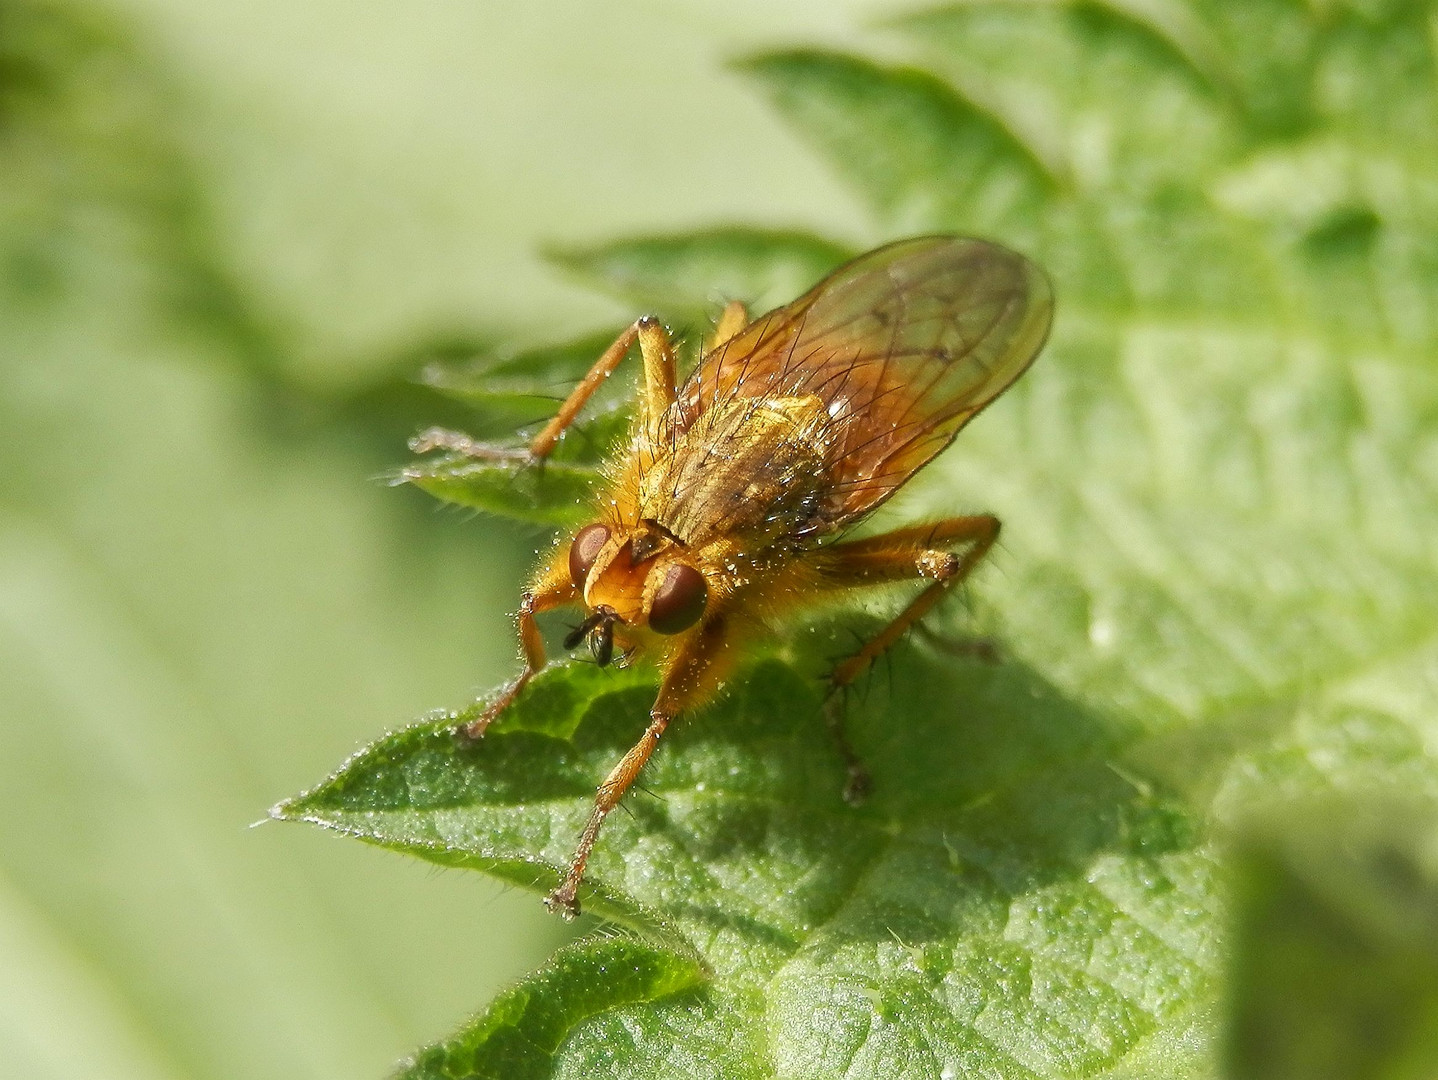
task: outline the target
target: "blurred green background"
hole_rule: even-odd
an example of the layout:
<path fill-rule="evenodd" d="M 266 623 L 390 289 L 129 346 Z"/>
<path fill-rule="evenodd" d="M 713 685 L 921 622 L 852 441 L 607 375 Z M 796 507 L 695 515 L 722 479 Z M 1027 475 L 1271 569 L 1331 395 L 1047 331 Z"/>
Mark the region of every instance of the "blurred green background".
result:
<path fill-rule="evenodd" d="M 346 1077 L 378 1075 L 404 1052 L 445 1032 L 565 937 L 533 897 L 298 828 L 250 827 L 274 801 L 316 781 L 354 748 L 427 709 L 458 705 L 512 671 L 509 610 L 540 533 L 437 509 L 419 492 L 384 488 L 376 476 L 405 457 L 402 435 L 425 406 L 395 382 L 414 343 L 454 334 L 523 342 L 615 323 L 633 315 L 545 270 L 536 248 L 725 220 L 814 228 L 860 247 L 871 240 L 855 203 L 723 66 L 746 46 L 850 42 L 885 5 L 852 0 L 547 3 L 130 0 L 103 8 L 0 1 L 0 701 L 0 1077 Z M 378 437 L 367 416 L 391 421 Z"/>

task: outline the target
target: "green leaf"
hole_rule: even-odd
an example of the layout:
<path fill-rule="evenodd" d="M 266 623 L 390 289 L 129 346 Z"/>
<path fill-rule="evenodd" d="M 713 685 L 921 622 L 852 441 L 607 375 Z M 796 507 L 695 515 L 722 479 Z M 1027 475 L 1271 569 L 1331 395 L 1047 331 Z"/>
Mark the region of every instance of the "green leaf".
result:
<path fill-rule="evenodd" d="M 952 220 L 978 231 L 1001 230 L 1032 218 L 1055 184 L 1036 156 L 996 118 L 929 73 L 914 68 L 881 66 L 858 58 L 811 50 L 764 54 L 744 61 L 738 69 L 758 78 L 774 103 L 871 201 L 884 220 L 904 229 L 935 220 Z"/>
<path fill-rule="evenodd" d="M 421 371 L 421 382 L 472 409 L 480 431 L 510 434 L 517 428 L 547 422 L 576 383 L 586 374 L 603 351 L 620 335 L 620 327 L 552 345 L 518 350 L 475 345 L 431 353 Z M 613 380 L 593 398 L 590 413 L 610 410 L 627 401 L 636 383 L 633 370 L 620 366 Z"/>
<path fill-rule="evenodd" d="M 1234 844 L 1236 926 L 1227 1073 L 1239 1080 L 1320 1080 L 1375 1076 L 1419 1079 L 1438 1072 L 1438 845 L 1432 804 L 1327 802 L 1249 825 Z"/>
<path fill-rule="evenodd" d="M 876 795 L 857 811 L 840 798 L 844 769 L 820 717 L 814 684 L 773 660 L 747 671 L 727 701 L 678 726 L 642 780 L 644 791 L 608 822 L 583 894 L 586 908 L 648 929 L 675 959 L 699 953 L 710 973 L 700 996 L 634 1003 L 620 982 L 606 1013 L 578 1025 L 544 1076 L 583 1071 L 601 1032 L 631 1031 L 638 1060 L 664 1061 L 675 1046 L 726 1047 L 724 1075 L 900 1075 L 981 1065 L 1027 1076 L 1104 1069 L 1141 1044 L 1169 1039 L 1214 973 L 1211 865 L 1189 813 L 1115 768 L 1116 755 L 1134 733 L 1076 707 L 1024 666 L 960 663 L 907 653 L 895 660 L 894 688 L 905 700 L 906 723 L 895 725 L 888 693 L 855 708 L 856 741 L 875 771 Z M 594 783 L 639 734 L 655 689 L 642 674 L 575 665 L 548 670 L 479 745 L 463 745 L 452 732 L 469 714 L 440 717 L 375 743 L 323 785 L 275 810 L 446 865 L 479 868 L 529 888 L 554 886 L 593 798 Z M 689 1065 L 671 1063 L 657 1075 L 712 1075 L 718 1059 L 691 1048 Z M 469 1046 L 495 1023 L 490 1014 L 460 1036 Z"/>
<path fill-rule="evenodd" d="M 415 1080 L 446 1080 L 453 1077 L 474 1077 L 483 1080 L 526 1080 L 551 1076 L 561 1045 L 571 1041 L 596 1017 L 617 1008 L 662 1002 L 697 987 L 703 979 L 698 964 L 639 941 L 621 937 L 591 940 L 562 950 L 544 969 L 525 984 L 500 996 L 482 1016 L 451 1041 L 427 1049 L 406 1065 L 400 1075 Z M 573 1058 L 574 1047 L 566 1047 L 565 1058 Z M 600 1045 L 587 1048 L 590 1053 L 603 1049 Z"/>
<path fill-rule="evenodd" d="M 991 2 L 940 7 L 896 19 L 891 27 L 917 48 L 954 93 L 987 109 L 1070 191 L 1106 187 L 1131 195 L 1164 187 L 1191 188 L 1235 143 L 1251 137 L 1233 117 L 1232 66 L 1238 58 L 1218 46 L 1214 28 L 1180 5 L 1061 3 L 1039 6 Z M 862 111 L 857 119 L 872 123 Z"/>
<path fill-rule="evenodd" d="M 819 719 L 816 674 L 847 647 L 820 625 L 788 634 L 783 655 L 740 670 L 722 702 L 675 725 L 626 808 L 607 823 L 590 867 L 588 907 L 638 928 L 676 957 L 700 956 L 707 981 L 688 996 L 615 1004 L 576 1026 L 544 1075 L 867 1077 L 1211 1076 L 1227 951 L 1214 831 L 1299 798 L 1438 798 L 1438 93 L 1428 4 L 1031 4 L 965 3 L 900 20 L 892 29 L 918 56 L 907 66 L 812 50 L 769 54 L 745 63 L 786 120 L 851 181 L 889 231 L 976 230 L 1026 250 L 1052 273 L 1059 304 L 1046 355 L 873 525 L 938 518 L 981 506 L 1004 519 L 1004 544 L 969 586 L 970 606 L 946 605 L 925 621 L 940 643 L 895 648 L 892 681 L 853 706 L 855 741 L 876 777 L 873 801 L 856 811 L 839 800 L 843 769 Z M 573 666 L 546 673 L 480 747 L 457 747 L 444 719 L 380 741 L 326 784 L 279 810 L 444 863 L 469 865 L 542 890 L 565 865 L 597 782 L 638 735 L 654 691 L 633 679 Z M 714 232 L 629 246 L 612 277 L 703 298 L 682 260 L 704 269 Z M 1002 664 L 987 667 L 942 643 L 978 631 L 997 643 Z M 871 634 L 880 622 L 851 612 L 839 624 Z M 623 1047 L 596 1065 L 603 1038 Z"/>
<path fill-rule="evenodd" d="M 632 421 L 630 402 L 636 381 L 632 370 L 619 369 L 625 373 L 614 377 L 590 399 L 579 419 L 567 429 L 553 453 L 543 462 L 529 463 L 445 454 L 418 459 L 393 475 L 394 483 L 409 483 L 446 502 L 532 523 L 562 527 L 580 524 L 587 520 L 601 483 L 600 467 L 628 435 Z M 431 355 L 422 372 L 423 383 L 470 408 L 468 430 L 496 436 L 495 443 L 518 451 L 525 445 L 520 428 L 536 428 L 551 417 L 570 390 L 618 335 L 618 330 L 538 348 L 515 351 L 476 346 L 455 348 L 447 355 Z"/>
<path fill-rule="evenodd" d="M 450 454 L 408 465 L 394 477 L 394 483 L 409 483 L 446 502 L 531 523 L 561 527 L 582 524 L 589 516 L 601 482 L 597 468 L 551 460 L 536 464 L 507 461 L 485 461 Z"/>
<path fill-rule="evenodd" d="M 804 232 L 725 227 L 691 233 L 626 239 L 593 246 L 552 248 L 548 256 L 555 264 L 635 304 L 637 308 L 693 320 L 716 312 L 726 300 L 741 300 L 756 314 L 791 300 L 857 252 L 817 236 Z"/>

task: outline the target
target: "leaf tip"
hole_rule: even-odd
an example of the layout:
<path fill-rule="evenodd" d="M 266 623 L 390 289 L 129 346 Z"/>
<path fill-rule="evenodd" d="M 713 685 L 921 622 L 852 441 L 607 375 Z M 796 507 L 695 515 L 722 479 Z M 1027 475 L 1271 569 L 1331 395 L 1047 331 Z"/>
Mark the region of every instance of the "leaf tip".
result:
<path fill-rule="evenodd" d="M 541 241 L 536 248 L 536 254 L 545 262 L 558 267 L 566 269 L 583 260 L 588 249 L 584 245 L 554 241 Z"/>
<path fill-rule="evenodd" d="M 739 53 L 729 57 L 724 62 L 724 66 L 729 70 L 742 74 L 766 77 L 772 74 L 786 63 L 799 62 L 820 55 L 820 50 L 799 48 L 768 49 Z"/>

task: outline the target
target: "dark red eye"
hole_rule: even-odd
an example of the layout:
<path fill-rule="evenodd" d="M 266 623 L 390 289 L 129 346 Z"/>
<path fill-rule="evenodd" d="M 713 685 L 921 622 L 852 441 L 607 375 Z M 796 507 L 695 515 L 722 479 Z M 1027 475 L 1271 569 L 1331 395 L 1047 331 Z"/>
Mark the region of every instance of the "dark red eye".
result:
<path fill-rule="evenodd" d="M 649 627 L 660 634 L 677 634 L 689 628 L 703 615 L 707 600 L 707 587 L 704 577 L 694 567 L 681 563 L 672 563 L 668 568 L 664 579 L 654 596 L 649 615 Z"/>
<path fill-rule="evenodd" d="M 583 590 L 590 570 L 600 551 L 609 539 L 610 532 L 607 526 L 600 523 L 590 525 L 579 531 L 572 542 L 569 551 L 569 569 L 572 582 L 577 589 Z"/>

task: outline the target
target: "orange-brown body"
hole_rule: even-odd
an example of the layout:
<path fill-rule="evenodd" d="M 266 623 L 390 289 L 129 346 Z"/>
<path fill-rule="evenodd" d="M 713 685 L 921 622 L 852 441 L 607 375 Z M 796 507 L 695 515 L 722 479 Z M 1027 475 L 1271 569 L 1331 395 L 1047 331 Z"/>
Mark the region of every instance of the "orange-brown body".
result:
<path fill-rule="evenodd" d="M 582 607 L 586 619 L 564 644 L 572 649 L 585 639 L 601 665 L 614 653 L 655 655 L 663 677 L 645 734 L 604 781 L 568 872 L 547 902 L 566 916 L 578 912 L 577 889 L 602 822 L 646 762 L 671 718 L 713 696 L 731 669 L 743 641 L 771 619 L 837 590 L 915 578 L 931 582 L 892 623 L 829 676 L 834 689 L 847 685 L 974 566 L 996 539 L 999 523 L 991 515 L 953 518 L 855 541 L 841 537 L 950 442 L 965 423 L 1024 371 L 1042 346 L 1051 319 L 1052 295 L 1042 271 L 1020 256 L 986 242 L 952 237 L 923 237 L 883 247 L 847 265 L 793 303 L 750 322 L 737 303 L 725 309 L 711 347 L 682 386 L 676 386 L 674 357 L 663 328 L 650 317 L 637 321 L 602 356 L 523 456 L 542 459 L 637 339 L 646 371 L 631 444 L 609 467 L 606 490 L 590 524 L 557 548 L 523 593 L 518 619 L 526 667 L 467 732 L 477 738 L 546 661 L 534 614 L 566 603 Z M 418 445 L 513 457 L 515 451 L 483 447 L 446 432 L 429 432 Z M 840 736 L 857 795 L 865 776 Z"/>

